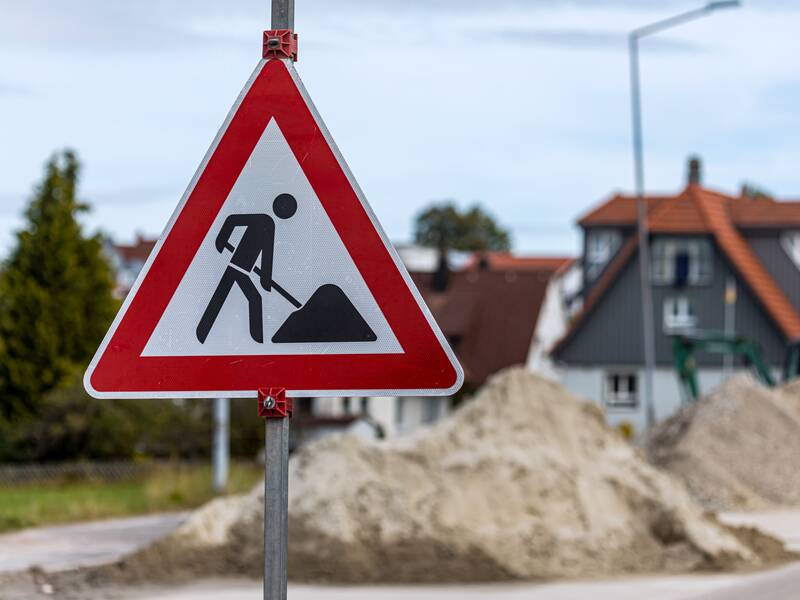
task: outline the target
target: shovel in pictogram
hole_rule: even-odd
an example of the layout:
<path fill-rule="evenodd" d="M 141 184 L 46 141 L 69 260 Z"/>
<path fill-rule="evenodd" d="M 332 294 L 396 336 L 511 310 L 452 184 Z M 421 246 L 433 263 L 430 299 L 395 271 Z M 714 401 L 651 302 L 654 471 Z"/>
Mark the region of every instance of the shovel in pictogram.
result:
<path fill-rule="evenodd" d="M 298 310 L 291 313 L 270 340 L 274 343 L 313 343 L 372 342 L 377 340 L 377 336 L 352 303 L 341 288 L 333 284 L 324 284 L 318 288 L 304 305 L 273 279 L 270 286 Z M 257 276 L 261 276 L 261 269 L 256 266 L 253 271 Z M 226 243 L 226 249 L 233 251 L 235 247 Z"/>

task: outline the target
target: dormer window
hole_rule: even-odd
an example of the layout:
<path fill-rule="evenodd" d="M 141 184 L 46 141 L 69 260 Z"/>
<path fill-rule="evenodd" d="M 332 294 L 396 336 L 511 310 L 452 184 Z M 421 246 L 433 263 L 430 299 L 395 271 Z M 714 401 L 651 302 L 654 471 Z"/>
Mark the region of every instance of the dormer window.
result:
<path fill-rule="evenodd" d="M 587 232 L 586 245 L 586 275 L 587 279 L 592 280 L 596 279 L 602 272 L 605 267 L 615 254 L 621 245 L 622 241 L 621 233 L 617 230 L 607 229 L 598 229 Z"/>
<path fill-rule="evenodd" d="M 791 232 L 786 232 L 781 235 L 781 243 L 785 251 L 796 267 L 800 268 L 800 231 L 789 231 Z"/>
<path fill-rule="evenodd" d="M 713 275 L 713 250 L 710 241 L 706 239 L 690 238 L 667 238 L 654 240 L 652 247 L 652 267 L 651 272 L 652 282 L 657 285 L 668 285 L 676 287 L 682 287 L 688 285 L 706 285 L 711 283 Z"/>

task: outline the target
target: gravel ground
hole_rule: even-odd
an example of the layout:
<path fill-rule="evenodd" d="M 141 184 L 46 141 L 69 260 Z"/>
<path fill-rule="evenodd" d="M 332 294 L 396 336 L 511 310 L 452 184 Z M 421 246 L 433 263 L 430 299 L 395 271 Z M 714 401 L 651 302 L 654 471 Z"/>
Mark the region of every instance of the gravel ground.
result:
<path fill-rule="evenodd" d="M 793 559 L 774 538 L 748 530 L 731 530 L 710 518 L 677 481 L 643 461 L 641 454 L 608 426 L 600 409 L 568 393 L 563 387 L 518 367 L 496 374 L 474 399 L 433 427 L 408 438 L 380 442 L 333 435 L 307 445 L 294 454 L 289 464 L 289 578 L 299 583 L 348 585 L 510 583 L 677 573 L 721 572 L 777 566 Z M 99 586 L 137 584 L 144 579 L 154 584 L 180 585 L 202 577 L 261 577 L 263 489 L 257 486 L 250 494 L 217 499 L 196 511 L 173 535 L 113 566 L 82 574 L 87 582 Z"/>
<path fill-rule="evenodd" d="M 800 586 L 800 563 L 793 563 L 778 569 L 758 573 L 711 575 L 690 575 L 626 578 L 613 580 L 543 584 L 459 586 L 392 586 L 346 587 L 291 585 L 290 600 L 507 600 L 572 600 L 586 598 L 601 600 L 743 600 L 758 598 L 773 600 L 795 600 Z M 261 600 L 261 584 L 255 581 L 238 579 L 222 580 L 202 580 L 188 585 L 174 587 L 160 586 L 99 590 L 90 597 L 83 596 L 80 600 Z M 800 546 L 800 510 L 791 511 L 752 513 L 730 513 L 722 515 L 722 521 L 758 526 L 778 536 L 794 547 Z M 0 600 L 35 600 L 60 597 L 58 592 L 48 595 L 40 592 L 50 590 L 42 587 L 43 577 L 29 575 L 15 582 L 6 582 L 0 588 Z M 113 537 L 125 531 L 113 520 L 79 526 L 95 535 Z M 48 563 L 47 551 L 40 554 L 41 562 Z M 6 545 L 0 545 L 0 549 L 7 551 Z"/>

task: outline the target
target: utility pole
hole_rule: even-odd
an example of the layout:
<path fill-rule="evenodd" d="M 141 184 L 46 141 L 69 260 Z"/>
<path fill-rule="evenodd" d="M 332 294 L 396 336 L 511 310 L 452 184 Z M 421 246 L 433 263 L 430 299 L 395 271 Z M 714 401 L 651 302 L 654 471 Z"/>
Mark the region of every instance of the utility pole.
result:
<path fill-rule="evenodd" d="M 655 424 L 654 391 L 653 380 L 655 368 L 654 316 L 650 275 L 650 265 L 648 211 L 645 193 L 641 107 L 638 42 L 639 38 L 635 31 L 629 37 L 632 122 L 634 161 L 635 190 L 637 205 L 637 212 L 640 278 L 640 291 L 642 306 L 643 350 L 645 367 L 644 388 L 645 416 L 648 429 Z"/>
<path fill-rule="evenodd" d="M 229 471 L 229 453 L 230 437 L 229 433 L 230 429 L 230 400 L 227 398 L 214 398 L 213 464 L 213 485 L 215 492 L 219 493 L 224 492 L 227 486 Z"/>
<path fill-rule="evenodd" d="M 642 123 L 641 94 L 639 59 L 639 40 L 644 37 L 701 17 L 706 16 L 719 9 L 740 7 L 739 0 L 721 0 L 711 2 L 702 7 L 667 18 L 634 30 L 629 34 L 630 80 L 632 128 L 632 136 L 634 160 L 635 193 L 637 205 L 637 220 L 640 272 L 640 290 L 642 305 L 643 356 L 645 367 L 644 397 L 646 422 L 649 429 L 655 422 L 654 387 L 653 381 L 656 364 L 655 337 L 655 323 L 650 276 L 650 266 L 648 208 L 645 196 L 645 180 Z"/>

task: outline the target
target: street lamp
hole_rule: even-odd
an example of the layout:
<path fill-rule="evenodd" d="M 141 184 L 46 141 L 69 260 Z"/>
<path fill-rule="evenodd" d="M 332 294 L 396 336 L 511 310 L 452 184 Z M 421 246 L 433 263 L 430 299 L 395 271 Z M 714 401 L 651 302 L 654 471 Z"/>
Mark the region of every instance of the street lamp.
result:
<path fill-rule="evenodd" d="M 651 428 L 655 421 L 653 398 L 653 377 L 655 363 L 654 314 L 649 272 L 649 240 L 645 194 L 639 64 L 639 40 L 644 37 L 708 15 L 717 10 L 740 7 L 740 0 L 720 0 L 710 2 L 702 7 L 655 22 L 634 30 L 629 35 L 631 99 L 635 186 L 638 211 L 638 230 L 640 273 L 640 286 L 642 301 L 645 372 L 644 396 L 647 426 Z"/>

